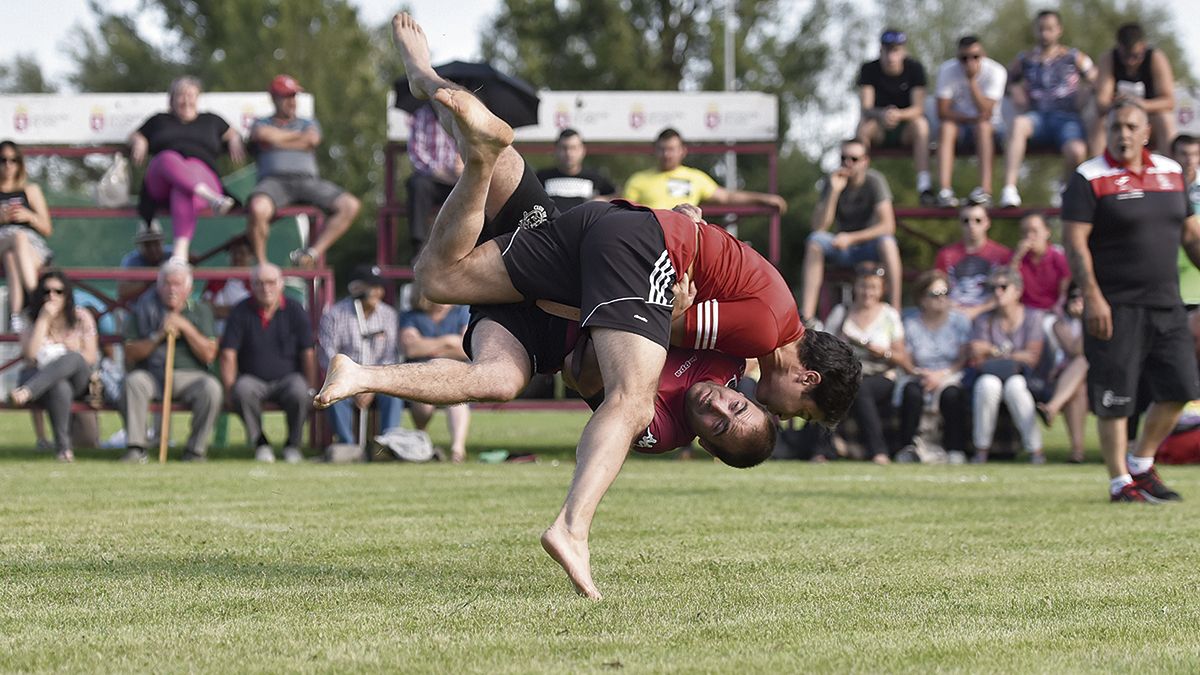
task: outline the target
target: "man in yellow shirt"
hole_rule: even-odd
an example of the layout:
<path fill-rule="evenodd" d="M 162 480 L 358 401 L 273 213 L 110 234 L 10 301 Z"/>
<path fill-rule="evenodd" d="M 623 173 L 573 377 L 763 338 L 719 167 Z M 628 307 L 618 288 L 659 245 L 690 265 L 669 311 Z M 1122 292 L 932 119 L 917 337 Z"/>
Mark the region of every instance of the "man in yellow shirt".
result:
<path fill-rule="evenodd" d="M 635 173 L 628 180 L 624 188 L 623 198 L 655 209 L 670 209 L 681 203 L 698 205 L 702 202 L 729 205 L 761 205 L 775 208 L 781 213 L 786 212 L 787 203 L 781 196 L 771 194 L 722 188 L 704 172 L 681 164 L 687 155 L 687 149 L 679 132 L 668 127 L 660 133 L 655 142 L 655 154 L 658 166 L 656 170 L 646 170 Z"/>

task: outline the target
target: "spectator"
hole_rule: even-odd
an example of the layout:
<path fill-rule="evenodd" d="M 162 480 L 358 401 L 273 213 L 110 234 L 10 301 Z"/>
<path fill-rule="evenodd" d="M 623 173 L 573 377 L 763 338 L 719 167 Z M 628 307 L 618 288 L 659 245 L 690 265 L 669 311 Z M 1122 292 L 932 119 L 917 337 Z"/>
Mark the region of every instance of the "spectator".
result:
<path fill-rule="evenodd" d="M 1037 404 L 1038 414 L 1049 428 L 1060 412 L 1064 412 L 1071 449 L 1068 461 L 1072 463 L 1083 463 L 1085 454 L 1085 426 L 1088 402 L 1086 386 L 1088 363 L 1083 354 L 1083 336 L 1082 317 L 1084 304 L 1082 292 L 1073 284 L 1069 289 L 1062 313 L 1055 316 L 1050 328 L 1047 348 L 1053 348 L 1054 354 L 1050 361 L 1050 372 L 1045 376 L 1046 387 L 1039 398 L 1045 401 Z M 1041 362 L 1046 363 L 1049 359 L 1043 358 Z"/>
<path fill-rule="evenodd" d="M 947 274 L 950 281 L 950 296 L 953 306 L 972 320 L 982 313 L 993 308 L 996 302 L 986 288 L 987 278 L 995 268 L 1007 265 L 1012 257 L 1012 252 L 1006 247 L 988 238 L 990 219 L 985 208 L 979 205 L 969 205 L 960 210 L 963 237 L 961 241 L 942 247 L 936 256 L 935 267 Z"/>
<path fill-rule="evenodd" d="M 911 145 L 913 152 L 913 162 L 917 172 L 917 187 L 921 204 L 930 206 L 936 203 L 929 172 L 929 124 L 924 113 L 926 94 L 926 74 L 922 63 L 908 56 L 906 44 L 907 38 L 904 32 L 889 28 L 882 33 L 880 40 L 880 58 L 862 65 L 858 79 L 861 113 L 857 136 L 869 148 L 876 145 L 889 148 Z"/>
<path fill-rule="evenodd" d="M 126 430 L 128 451 L 123 457 L 123 461 L 146 462 L 146 423 L 151 400 L 161 399 L 165 373 L 168 331 L 177 334 L 173 367 L 173 400 L 189 407 L 192 413 L 191 430 L 183 457 L 183 461 L 204 461 L 213 426 L 222 405 L 222 388 L 219 380 L 208 372 L 208 366 L 217 358 L 218 346 L 214 335 L 212 314 L 208 306 L 190 299 L 193 283 L 191 266 L 173 257 L 159 269 L 155 292 L 144 293 L 131 308 L 125 330 L 125 355 L 127 370 L 120 407 Z"/>
<path fill-rule="evenodd" d="M 686 203 L 698 206 L 701 202 L 729 205 L 759 205 L 774 208 L 783 214 L 787 209 L 787 202 L 778 195 L 722 188 L 703 171 L 682 165 L 688 150 L 678 131 L 669 128 L 660 133 L 654 144 L 657 168 L 636 172 L 628 180 L 624 188 L 624 198 L 651 208 L 670 209 L 681 203 Z"/>
<path fill-rule="evenodd" d="M 1144 108 L 1149 116 L 1152 130 L 1152 147 L 1164 152 L 1175 133 L 1175 119 L 1174 74 L 1170 63 L 1163 51 L 1147 44 L 1140 24 L 1130 23 L 1121 26 L 1115 34 L 1117 43 L 1113 50 L 1099 59 L 1096 98 L 1098 116 L 1092 137 L 1092 155 L 1100 155 L 1105 148 L 1106 118 L 1117 102 L 1131 99 Z"/>
<path fill-rule="evenodd" d="M 163 233 L 157 219 L 152 220 L 139 223 L 134 239 L 135 249 L 129 252 L 122 258 L 120 265 L 124 269 L 158 268 L 171 256 L 172 248 L 163 246 Z M 118 298 L 123 301 L 134 300 L 152 286 L 154 282 L 132 281 L 119 281 L 118 286 Z"/>
<path fill-rule="evenodd" d="M 900 395 L 900 440 L 906 445 L 897 456 L 910 458 L 915 454 L 921 417 L 927 411 L 940 413 L 942 424 L 942 445 L 952 463 L 962 463 L 966 458 L 967 439 L 968 399 L 962 385 L 963 370 L 965 366 L 971 326 L 966 316 L 952 309 L 949 299 L 949 279 L 941 270 L 929 270 L 918 276 L 913 287 L 919 311 L 906 317 L 903 322 L 905 344 L 913 367 L 912 374 L 899 378 L 897 389 Z"/>
<path fill-rule="evenodd" d="M 892 393 L 900 370 L 911 371 L 911 364 L 906 353 L 902 321 L 895 307 L 882 303 L 884 270 L 871 262 L 857 266 L 852 305 L 848 309 L 843 305 L 834 308 L 828 318 L 828 331 L 848 343 L 862 364 L 862 381 L 850 410 L 868 454 L 876 464 L 890 464 L 890 452 L 884 436 L 883 421 L 891 412 Z"/>
<path fill-rule="evenodd" d="M 606 201 L 616 197 L 616 186 L 599 172 L 584 168 L 583 163 L 587 152 L 581 136 L 576 130 L 567 128 L 560 133 L 555 144 L 556 167 L 537 172 L 537 177 L 560 211 L 564 212 L 587 201 L 598 199 Z"/>
<path fill-rule="evenodd" d="M 243 279 L 234 277 L 225 279 L 214 279 L 207 282 L 201 294 L 201 300 L 209 305 L 214 315 L 216 335 L 224 335 L 226 321 L 234 307 L 251 296 L 251 290 Z M 250 267 L 255 262 L 249 242 L 243 237 L 231 242 L 228 252 L 231 267 L 240 268 Z"/>
<path fill-rule="evenodd" d="M 377 266 L 360 265 L 353 270 L 348 288 L 350 296 L 336 303 L 322 316 L 319 331 L 319 358 L 322 369 L 327 370 L 334 354 L 345 354 L 359 364 L 374 366 L 395 364 L 398 360 L 398 315 L 392 307 L 383 302 L 384 281 Z M 366 393 L 341 401 L 328 408 L 337 442 L 352 443 L 355 439 L 352 429 L 352 413 L 355 405 L 364 413 L 374 404 L 379 411 L 381 435 L 400 426 L 404 402 L 397 398 Z"/>
<path fill-rule="evenodd" d="M 454 359 L 465 362 L 470 361 L 464 349 L 463 341 L 469 322 L 469 313 L 467 307 L 433 303 L 416 289 L 414 309 L 401 315 L 399 341 L 407 363 L 423 362 L 436 358 Z M 457 464 L 466 460 L 466 443 L 470 420 L 470 409 L 468 403 L 446 406 L 447 423 L 451 438 L 451 460 Z M 424 431 L 432 418 L 436 406 L 427 403 L 410 401 L 409 407 L 416 429 Z"/>
<path fill-rule="evenodd" d="M 974 319 L 968 357 L 976 375 L 973 386 L 973 429 L 976 463 L 986 463 L 994 435 L 1002 399 L 1020 435 L 1023 447 L 1033 463 L 1045 463 L 1040 428 L 1037 423 L 1035 403 L 1027 378 L 1040 359 L 1044 341 L 1041 311 L 1024 307 L 1020 302 L 1022 287 L 1021 276 L 1001 267 L 993 271 L 988 278 L 988 290 L 997 297 L 996 308 Z"/>
<path fill-rule="evenodd" d="M 60 271 L 48 271 L 42 275 L 28 305 L 29 327 L 21 334 L 21 351 L 26 366 L 19 375 L 20 385 L 11 392 L 12 404 L 23 407 L 34 401 L 47 410 L 50 416 L 56 454 L 59 461 L 72 462 L 74 457 L 71 445 L 70 425 L 72 401 L 88 392 L 91 373 L 97 363 L 99 354 L 97 331 L 93 317 L 86 309 L 76 307 L 69 283 Z"/>
<path fill-rule="evenodd" d="M 190 242 L 194 233 L 199 213 L 207 206 L 217 215 L 225 215 L 234 205 L 233 198 L 224 195 L 216 167 L 217 158 L 223 147 L 227 147 L 232 160 L 240 165 L 246 157 L 240 134 L 214 113 L 199 113 L 197 105 L 202 86 L 197 78 L 185 76 L 172 81 L 169 92 L 169 112 L 154 115 L 130 136 L 130 157 L 136 165 L 144 164 L 149 152 L 152 157 L 145 176 L 138 209 L 146 223 L 150 222 L 160 205 L 169 205 L 174 235 L 173 256 L 187 263 Z"/>
<path fill-rule="evenodd" d="M 1174 427 L 1184 403 L 1200 397 L 1195 348 L 1180 298 L 1176 259 L 1180 240 L 1194 264 L 1200 263 L 1200 225 L 1187 199 L 1182 168 L 1175 162 L 1144 149 L 1150 138 L 1149 115 L 1137 100 L 1125 99 L 1116 102 L 1109 116 L 1108 146 L 1105 154 L 1082 163 L 1063 197 L 1064 240 L 1075 282 L 1083 289 L 1085 325 L 1084 350 L 1088 363 L 1088 393 L 1091 410 L 1099 419 L 1100 443 L 1110 478 L 1110 500 L 1150 502 L 1179 499 L 1179 494 L 1165 486 L 1154 468 L 1154 452 Z M 1126 457 L 1128 417 L 1135 410 L 1139 379 L 1146 378 L 1149 404 L 1141 436 L 1133 452 Z"/>
<path fill-rule="evenodd" d="M 1188 197 L 1194 213 L 1200 213 L 1200 142 L 1200 138 L 1182 133 L 1172 141 L 1172 157 L 1182 166 Z M 1188 312 L 1193 312 L 1200 307 L 1200 269 L 1193 265 L 1187 255 L 1186 250 L 1181 247 L 1178 254 L 1178 263 L 1181 297 Z"/>
<path fill-rule="evenodd" d="M 1022 218 L 1020 226 L 1022 238 L 1018 243 L 1009 264 L 1022 278 L 1024 290 L 1020 300 L 1026 306 L 1041 310 L 1056 310 L 1060 307 L 1070 280 L 1070 270 L 1065 254 L 1060 246 L 1051 243 L 1051 233 L 1044 217 L 1037 213 L 1030 213 Z"/>
<path fill-rule="evenodd" d="M 841 166 L 822 180 L 820 198 L 813 215 L 812 232 L 808 238 L 803 266 L 803 297 L 800 308 L 801 317 L 813 317 L 817 307 L 826 258 L 838 267 L 847 268 L 865 261 L 877 261 L 882 263 L 890 290 L 888 298 L 893 308 L 900 307 L 902 270 L 899 251 L 895 237 L 895 219 L 890 188 L 884 176 L 870 167 L 870 159 L 864 144 L 856 139 L 843 141 L 841 148 Z M 837 234 L 829 231 L 836 225 Z"/>
<path fill-rule="evenodd" d="M 1034 50 L 1020 53 L 1009 66 L 1008 79 L 1012 101 L 1019 114 L 1012 122 L 1006 154 L 1005 182 L 999 203 L 1000 207 L 1018 207 L 1022 202 L 1017 186 L 1018 174 L 1025 157 L 1027 143 L 1055 148 L 1062 153 L 1064 183 L 1086 156 L 1086 134 L 1080 110 L 1084 102 L 1082 85 L 1094 82 L 1096 78 L 1095 66 L 1090 58 L 1078 49 L 1069 48 L 1059 43 L 1063 32 L 1059 12 L 1044 9 L 1038 13 L 1034 23 L 1034 35 L 1038 45 Z"/>
<path fill-rule="evenodd" d="M 991 202 L 992 178 L 992 164 L 997 143 L 1002 143 L 1003 130 L 1000 103 L 1005 91 L 1007 74 L 1003 66 L 987 57 L 983 46 L 975 35 L 959 39 L 956 59 L 948 60 L 940 66 L 936 83 L 937 113 L 941 124 L 938 145 L 939 181 L 938 206 L 953 207 L 959 204 L 950 185 L 957 144 L 974 145 L 980 164 L 980 183 L 967 196 L 968 203 L 990 206 Z"/>
<path fill-rule="evenodd" d="M 27 181 L 27 171 L 23 155 L 16 143 L 7 140 L 0 143 L 0 260 L 5 268 L 9 297 L 10 317 L 9 328 L 11 332 L 23 332 L 25 327 L 21 313 L 24 305 L 26 291 L 34 288 L 38 283 L 39 269 L 53 256 L 45 240 L 52 232 L 52 223 L 47 204 L 40 186 Z"/>
<path fill-rule="evenodd" d="M 264 402 L 275 402 L 283 408 L 287 421 L 287 438 L 283 451 L 283 459 L 290 464 L 302 461 L 301 447 L 304 424 L 315 393 L 316 375 L 312 329 L 306 311 L 297 304 L 286 300 L 281 269 L 266 262 L 256 267 L 252 274 L 253 297 L 240 302 L 231 313 L 220 343 L 220 373 L 226 399 L 244 422 L 248 440 L 255 446 L 255 460 L 262 462 L 275 462 L 274 452 L 263 431 L 262 416 Z"/>
<path fill-rule="evenodd" d="M 309 246 L 292 252 L 290 258 L 294 265 L 311 268 L 349 228 L 362 207 L 360 201 L 341 187 L 320 178 L 315 151 L 322 141 L 321 128 L 315 120 L 297 118 L 297 94 L 305 90 L 289 75 L 277 75 L 268 89 L 275 108 L 274 116 L 257 119 L 251 127 L 249 137 L 257 161 L 258 182 L 252 190 L 247 207 L 247 233 L 255 258 L 260 262 L 266 262 L 269 228 L 278 208 L 298 203 L 316 205 L 328 215 L 318 239 Z"/>
<path fill-rule="evenodd" d="M 408 146 L 408 154 L 413 171 L 406 183 L 408 195 L 407 213 L 412 251 L 412 260 L 416 259 L 429 235 L 436 212 L 449 195 L 463 169 L 463 164 L 453 137 L 441 127 L 432 106 L 426 105 L 419 108 L 412 116 Z"/>

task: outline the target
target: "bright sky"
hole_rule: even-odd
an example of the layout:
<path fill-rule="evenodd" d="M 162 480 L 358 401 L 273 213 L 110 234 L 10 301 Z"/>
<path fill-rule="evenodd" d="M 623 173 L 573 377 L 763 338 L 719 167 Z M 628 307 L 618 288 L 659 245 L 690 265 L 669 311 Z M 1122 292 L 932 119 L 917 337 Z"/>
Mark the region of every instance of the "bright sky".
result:
<path fill-rule="evenodd" d="M 0 58 L 8 59 L 15 53 L 34 53 L 50 79 L 64 85 L 72 64 L 69 57 L 70 39 L 75 25 L 94 26 L 93 16 L 87 6 L 89 0 L 45 0 L 19 2 L 8 0 L 3 10 L 6 27 Z M 366 23 L 377 24 L 386 21 L 400 5 L 408 5 L 430 36 L 434 62 L 479 57 L 479 34 L 487 18 L 498 10 L 500 0 L 375 0 L 350 0 L 358 6 Z M 1183 34 L 1192 72 L 1200 75 L 1200 12 L 1196 12 L 1196 0 L 1164 0 L 1174 13 L 1178 30 Z M 108 0 L 108 5 L 119 10 L 137 8 L 140 0 Z M 804 0 L 789 0 L 798 3 Z"/>

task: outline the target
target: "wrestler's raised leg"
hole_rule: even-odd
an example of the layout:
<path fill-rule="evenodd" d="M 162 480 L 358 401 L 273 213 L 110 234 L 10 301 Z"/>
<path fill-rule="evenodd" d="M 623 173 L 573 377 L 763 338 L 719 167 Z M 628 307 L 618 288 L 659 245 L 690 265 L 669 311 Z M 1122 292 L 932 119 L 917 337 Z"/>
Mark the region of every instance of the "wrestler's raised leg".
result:
<path fill-rule="evenodd" d="M 605 399 L 585 427 L 577 449 L 577 462 L 573 480 L 564 504 L 557 518 L 541 537 L 542 546 L 565 570 L 579 593 L 591 599 L 600 599 L 601 595 L 592 578 L 588 540 L 592 521 L 600 501 L 615 479 L 634 440 L 650 424 L 654 410 L 654 398 L 660 372 L 667 354 L 663 347 L 639 335 L 613 329 L 594 328 L 591 334 L 605 387 Z"/>

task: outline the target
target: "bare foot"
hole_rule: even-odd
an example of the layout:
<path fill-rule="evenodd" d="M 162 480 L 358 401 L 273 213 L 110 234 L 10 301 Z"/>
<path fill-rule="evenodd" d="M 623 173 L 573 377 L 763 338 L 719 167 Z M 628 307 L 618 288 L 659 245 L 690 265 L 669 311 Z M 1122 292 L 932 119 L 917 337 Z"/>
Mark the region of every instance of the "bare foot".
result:
<path fill-rule="evenodd" d="M 440 88 L 435 92 L 433 97 L 436 102 L 446 107 L 455 117 L 456 140 L 466 159 L 493 163 L 504 148 L 513 144 L 514 132 L 510 126 L 491 112 L 484 104 L 471 94 L 463 90 L 447 88 Z"/>
<path fill-rule="evenodd" d="M 441 82 L 431 66 L 430 53 L 427 39 L 421 27 L 410 14 L 402 12 L 395 15 L 392 20 L 393 34 L 393 41 L 404 63 L 410 91 L 415 98 L 423 100 L 431 98 Z"/>
<path fill-rule="evenodd" d="M 18 387 L 10 392 L 10 399 L 13 404 L 20 407 L 28 404 L 31 399 L 31 392 L 25 387 Z"/>
<path fill-rule="evenodd" d="M 451 456 L 451 461 L 456 464 L 460 464 L 466 462 L 466 453 L 465 449 L 459 449 L 455 448 L 457 449 L 452 449 Z"/>
<path fill-rule="evenodd" d="M 355 395 L 361 391 L 360 382 L 361 367 L 344 354 L 337 354 L 331 361 L 325 382 L 321 390 L 314 398 L 313 405 L 317 408 L 326 408 L 340 400 Z"/>
<path fill-rule="evenodd" d="M 563 527 L 556 522 L 541 535 L 541 544 L 548 554 L 561 565 L 575 586 L 578 593 L 591 600 L 598 600 L 602 598 L 591 577 L 588 543 L 573 540 Z"/>

